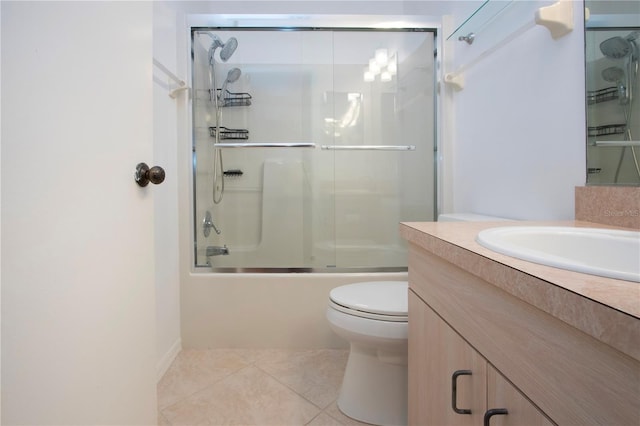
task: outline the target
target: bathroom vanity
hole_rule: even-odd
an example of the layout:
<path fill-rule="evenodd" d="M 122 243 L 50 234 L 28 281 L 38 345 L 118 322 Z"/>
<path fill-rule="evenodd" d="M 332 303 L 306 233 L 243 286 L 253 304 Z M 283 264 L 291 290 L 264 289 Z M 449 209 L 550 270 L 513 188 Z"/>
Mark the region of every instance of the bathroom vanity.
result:
<path fill-rule="evenodd" d="M 443 223 L 402 223 L 400 233 L 410 243 L 409 256 L 409 425 L 566 425 L 640 425 L 640 283 L 600 277 L 540 265 L 496 253 L 477 244 L 475 238 L 479 231 L 506 224 L 495 222 Z M 586 222 L 518 222 L 524 225 L 606 227 Z"/>

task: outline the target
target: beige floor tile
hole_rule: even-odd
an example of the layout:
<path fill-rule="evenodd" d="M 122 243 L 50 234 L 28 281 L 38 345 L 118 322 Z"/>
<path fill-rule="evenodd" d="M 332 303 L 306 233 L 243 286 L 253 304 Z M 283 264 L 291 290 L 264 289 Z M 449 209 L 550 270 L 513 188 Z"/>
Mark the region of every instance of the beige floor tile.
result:
<path fill-rule="evenodd" d="M 316 416 L 313 420 L 306 425 L 309 426 L 342 426 L 345 425 L 334 418 L 323 412 Z"/>
<path fill-rule="evenodd" d="M 190 424 L 195 425 L 276 425 L 280 426 L 289 425 L 304 425 L 313 419 L 321 411 L 316 407 L 270 376 L 254 366 L 250 366 L 232 374 L 201 391 L 163 410 L 162 413 L 172 425 Z"/>
<path fill-rule="evenodd" d="M 370 425 L 367 423 L 361 422 L 347 416 L 340 411 L 337 405 L 337 402 L 333 402 L 330 406 L 325 409 L 324 412 L 340 422 L 340 424 L 347 426 L 351 426 Z"/>
<path fill-rule="evenodd" d="M 325 349 L 323 350 L 291 351 L 273 351 L 266 353 L 256 361 L 255 365 L 321 408 L 325 408 L 338 397 L 339 392 L 348 356 L 348 350 L 335 350 Z"/>
<path fill-rule="evenodd" d="M 158 422 L 157 420 L 158 426 L 171 426 L 171 424 L 164 416 L 161 412 L 158 412 Z"/>
<path fill-rule="evenodd" d="M 161 380 L 158 385 L 158 406 L 161 410 L 201 390 L 232 373 L 250 365 L 247 361 L 234 350 L 183 350 L 178 355 Z"/>

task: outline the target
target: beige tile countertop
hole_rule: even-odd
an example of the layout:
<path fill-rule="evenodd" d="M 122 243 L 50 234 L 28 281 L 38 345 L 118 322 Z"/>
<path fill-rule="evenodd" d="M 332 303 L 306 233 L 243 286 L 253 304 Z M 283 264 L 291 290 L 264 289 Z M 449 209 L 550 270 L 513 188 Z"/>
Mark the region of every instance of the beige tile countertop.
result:
<path fill-rule="evenodd" d="M 409 222 L 400 224 L 400 235 L 410 242 L 473 274 L 547 313 L 640 361 L 640 283 L 595 276 L 551 267 L 522 260 L 491 251 L 475 241 L 476 235 L 483 229 L 504 226 L 562 226 L 625 229 L 587 222 L 576 221 L 512 222 Z"/>

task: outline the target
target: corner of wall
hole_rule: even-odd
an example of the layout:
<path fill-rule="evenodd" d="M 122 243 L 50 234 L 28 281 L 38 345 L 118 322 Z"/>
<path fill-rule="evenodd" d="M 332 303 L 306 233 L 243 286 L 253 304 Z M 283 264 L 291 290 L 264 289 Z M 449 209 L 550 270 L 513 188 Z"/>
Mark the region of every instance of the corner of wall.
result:
<path fill-rule="evenodd" d="M 181 339 L 177 339 L 167 352 L 161 358 L 158 362 L 156 368 L 156 379 L 158 383 L 162 378 L 173 362 L 179 353 L 182 349 L 182 344 Z"/>

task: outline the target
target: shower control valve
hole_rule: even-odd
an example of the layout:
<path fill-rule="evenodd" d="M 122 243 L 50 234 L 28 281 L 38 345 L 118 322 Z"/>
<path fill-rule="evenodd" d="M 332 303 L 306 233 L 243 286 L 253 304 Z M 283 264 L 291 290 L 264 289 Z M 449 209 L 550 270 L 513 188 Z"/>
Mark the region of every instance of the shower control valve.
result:
<path fill-rule="evenodd" d="M 217 226 L 213 223 L 211 214 L 208 210 L 205 215 L 205 217 L 203 221 L 203 233 L 205 237 L 209 237 L 212 227 L 216 233 L 217 234 L 221 234 L 221 231 L 216 227 Z"/>

